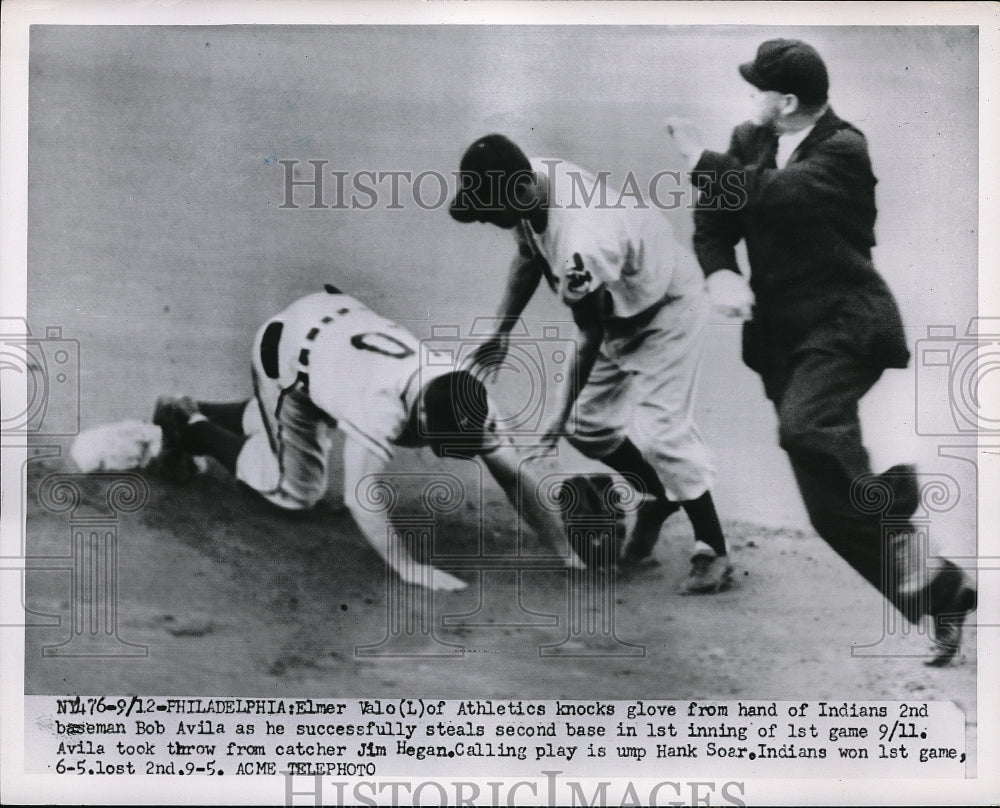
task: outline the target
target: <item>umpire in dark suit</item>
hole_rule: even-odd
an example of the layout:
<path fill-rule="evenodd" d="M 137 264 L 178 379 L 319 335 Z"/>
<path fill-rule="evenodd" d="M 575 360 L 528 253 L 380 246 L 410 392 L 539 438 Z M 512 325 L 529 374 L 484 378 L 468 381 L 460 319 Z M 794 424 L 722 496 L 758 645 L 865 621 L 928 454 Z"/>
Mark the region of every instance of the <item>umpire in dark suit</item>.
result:
<path fill-rule="evenodd" d="M 896 302 L 871 260 L 876 213 L 873 177 L 864 134 L 834 113 L 827 102 L 828 78 L 823 60 L 811 46 L 797 40 L 772 40 L 761 44 L 754 61 L 740 65 L 741 76 L 755 88 L 756 119 L 736 127 L 727 153 L 704 151 L 694 127 L 681 120 L 667 122 L 678 146 L 692 163 L 692 180 L 701 189 L 695 216 L 695 247 L 717 310 L 744 318 L 743 361 L 761 376 L 766 394 L 777 408 L 780 444 L 787 453 L 813 526 L 831 547 L 914 623 L 927 613 L 934 617 L 936 649 L 930 664 L 945 665 L 958 653 L 964 616 L 975 607 L 976 592 L 969 578 L 950 561 L 939 560 L 929 581 L 909 519 L 918 507 L 919 492 L 912 466 L 898 466 L 872 480 L 868 455 L 861 441 L 857 404 L 887 368 L 905 368 L 910 359 Z M 882 485 L 892 494 L 893 514 L 905 527 L 884 541 L 881 518 L 854 506 L 861 477 Z M 739 273 L 734 247 L 743 238 L 751 267 L 749 287 Z"/>

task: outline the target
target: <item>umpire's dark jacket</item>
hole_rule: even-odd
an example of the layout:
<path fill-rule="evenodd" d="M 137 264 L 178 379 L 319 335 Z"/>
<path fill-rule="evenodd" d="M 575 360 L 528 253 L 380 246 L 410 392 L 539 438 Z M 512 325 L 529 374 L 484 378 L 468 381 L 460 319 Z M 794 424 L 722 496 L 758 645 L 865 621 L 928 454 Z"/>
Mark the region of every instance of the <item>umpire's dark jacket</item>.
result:
<path fill-rule="evenodd" d="M 897 304 L 871 261 L 876 213 L 873 176 L 863 133 L 828 109 L 793 154 L 785 168 L 778 170 L 774 161 L 778 140 L 772 130 L 746 122 L 735 129 L 727 153 L 704 152 L 691 177 L 703 191 L 695 215 L 695 249 L 706 276 L 720 269 L 738 270 L 734 247 L 742 237 L 746 242 L 756 303 L 754 318 L 744 330 L 744 360 L 762 374 L 766 385 L 781 387 L 782 369 L 793 352 L 809 348 L 854 353 L 860 361 L 881 368 L 906 366 L 909 358 Z"/>

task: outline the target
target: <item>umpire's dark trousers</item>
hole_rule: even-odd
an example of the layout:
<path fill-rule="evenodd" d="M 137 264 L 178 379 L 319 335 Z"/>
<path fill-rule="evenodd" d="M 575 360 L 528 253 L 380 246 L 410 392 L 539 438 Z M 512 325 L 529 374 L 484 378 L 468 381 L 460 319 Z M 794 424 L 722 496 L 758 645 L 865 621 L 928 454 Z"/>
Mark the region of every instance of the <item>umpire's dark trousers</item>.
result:
<path fill-rule="evenodd" d="M 908 521 L 914 511 L 899 513 L 894 521 L 894 537 L 883 550 L 883 514 L 862 511 L 852 503 L 851 488 L 856 479 L 871 472 L 869 457 L 862 443 L 857 404 L 880 377 L 883 369 L 861 361 L 849 352 L 814 345 L 788 354 L 777 366 L 761 369 L 766 392 L 777 408 L 780 446 L 787 452 L 812 525 L 824 540 L 846 561 L 885 596 L 908 620 L 915 622 L 925 613 L 937 614 L 945 608 L 963 573 L 949 562 L 916 591 L 903 591 L 907 565 L 924 564 L 925 559 L 917 556 L 912 524 Z"/>

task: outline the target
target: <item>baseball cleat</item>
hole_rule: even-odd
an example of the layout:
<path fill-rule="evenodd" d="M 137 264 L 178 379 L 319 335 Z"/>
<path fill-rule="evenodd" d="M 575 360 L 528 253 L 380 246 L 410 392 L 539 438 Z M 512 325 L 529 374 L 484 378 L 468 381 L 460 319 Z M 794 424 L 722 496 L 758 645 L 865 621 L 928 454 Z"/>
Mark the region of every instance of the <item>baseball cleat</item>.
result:
<path fill-rule="evenodd" d="M 948 665 L 960 654 L 962 631 L 966 617 L 977 607 L 977 593 L 970 580 L 964 577 L 954 590 L 949 599 L 932 613 L 934 646 L 932 658 L 924 663 L 931 667 L 943 667 Z"/>
<path fill-rule="evenodd" d="M 727 555 L 718 555 L 706 544 L 702 542 L 696 542 L 696 553 L 691 557 L 691 567 L 688 577 L 681 588 L 681 594 L 687 595 L 716 593 L 722 591 L 730 586 L 732 582 L 733 567 Z"/>
<path fill-rule="evenodd" d="M 157 458 L 157 464 L 163 475 L 174 482 L 181 483 L 188 483 L 197 472 L 198 468 L 192 455 L 183 449 L 183 430 L 192 415 L 198 412 L 197 406 L 191 398 L 186 396 L 178 397 L 161 396 L 156 403 L 153 416 L 153 423 L 161 428 L 162 438 L 160 453 Z"/>

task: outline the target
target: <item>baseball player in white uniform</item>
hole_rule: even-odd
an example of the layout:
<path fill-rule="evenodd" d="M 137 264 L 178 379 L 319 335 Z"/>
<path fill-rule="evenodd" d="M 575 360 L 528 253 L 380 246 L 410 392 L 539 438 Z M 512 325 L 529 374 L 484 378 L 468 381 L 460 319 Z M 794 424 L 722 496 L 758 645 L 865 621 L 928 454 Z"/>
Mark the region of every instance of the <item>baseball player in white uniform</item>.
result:
<path fill-rule="evenodd" d="M 507 437 L 496 434 L 495 419 L 484 385 L 467 371 L 457 371 L 443 356 L 427 350 L 406 330 L 328 284 L 325 292 L 307 295 L 267 321 L 257 332 L 252 354 L 255 397 L 247 401 L 219 404 L 193 401 L 187 397 L 159 399 L 153 421 L 163 429 L 162 463 L 181 477 L 192 456 L 213 456 L 243 482 L 273 503 L 288 510 L 303 510 L 319 502 L 327 491 L 330 450 L 335 429 L 344 432 L 344 502 L 369 542 L 405 582 L 446 590 L 465 588 L 463 580 L 412 558 L 394 531 L 387 531 L 384 515 L 360 502 L 360 483 L 384 469 L 398 447 L 430 447 L 434 452 L 479 457 L 534 528 L 553 539 L 563 533 L 561 518 L 531 498 L 518 499 L 519 471 L 525 458 Z M 566 565 L 583 566 L 570 549 Z"/>
<path fill-rule="evenodd" d="M 681 250 L 667 221 L 656 210 L 609 207 L 617 198 L 614 189 L 592 195 L 597 178 L 575 165 L 561 160 L 530 159 L 505 136 L 492 134 L 475 141 L 464 154 L 460 169 L 462 186 L 451 206 L 451 216 L 460 222 L 483 222 L 514 231 L 517 247 L 494 338 L 482 347 L 477 361 L 486 368 L 504 360 L 509 332 L 542 280 L 570 307 L 581 336 L 577 362 L 561 392 L 560 406 L 546 434 L 552 445 L 562 433 L 580 452 L 640 481 L 647 495 L 620 564 L 626 569 L 647 566 L 664 520 L 681 507 L 692 521 L 696 542 L 690 574 L 681 590 L 686 593 L 714 592 L 730 584 L 732 574 L 723 534 L 710 492 L 714 471 L 709 451 L 693 419 L 694 397 L 702 344 L 709 315 L 704 277 L 694 259 Z M 576 403 L 576 422 L 568 424 Z"/>

